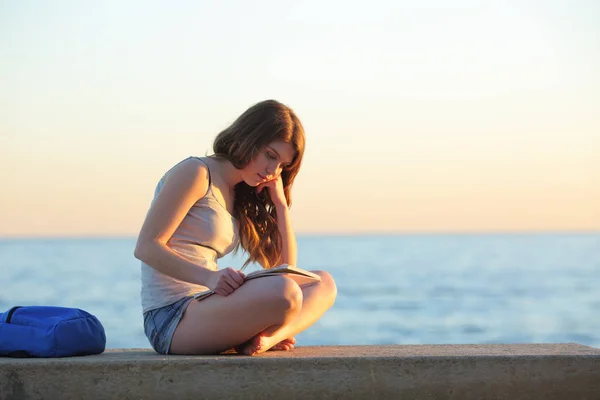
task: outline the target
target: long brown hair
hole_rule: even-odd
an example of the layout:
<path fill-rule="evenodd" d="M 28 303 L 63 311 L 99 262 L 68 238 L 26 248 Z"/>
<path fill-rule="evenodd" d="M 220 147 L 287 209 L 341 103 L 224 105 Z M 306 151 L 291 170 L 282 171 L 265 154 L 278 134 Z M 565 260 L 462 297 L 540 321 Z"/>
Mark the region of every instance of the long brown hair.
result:
<path fill-rule="evenodd" d="M 264 147 L 275 140 L 282 140 L 292 145 L 296 151 L 292 163 L 281 171 L 281 176 L 288 207 L 292 204 L 291 187 L 301 165 L 304 151 L 305 141 L 303 125 L 291 108 L 275 100 L 266 100 L 253 105 L 240 116 L 227 128 L 217 135 L 213 144 L 214 155 L 228 160 L 238 169 L 243 169 L 253 160 Z M 251 262 L 260 262 L 267 268 L 272 268 L 280 257 L 282 249 L 282 240 L 277 224 L 276 211 L 266 189 L 257 195 L 256 187 L 252 187 L 241 181 L 234 188 L 234 215 L 238 221 L 240 241 L 234 252 L 238 252 L 240 246 L 250 255 L 242 267 L 246 267 Z"/>

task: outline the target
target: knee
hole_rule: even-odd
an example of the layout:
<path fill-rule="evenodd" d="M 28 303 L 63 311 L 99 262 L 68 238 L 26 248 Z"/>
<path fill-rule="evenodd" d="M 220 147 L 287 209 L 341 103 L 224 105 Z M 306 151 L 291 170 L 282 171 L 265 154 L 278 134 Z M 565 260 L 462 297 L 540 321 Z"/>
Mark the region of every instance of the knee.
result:
<path fill-rule="evenodd" d="M 337 287 L 335 282 L 333 278 L 330 273 L 320 270 L 316 271 L 311 271 L 313 272 L 321 277 L 321 281 L 319 284 L 321 288 L 323 295 L 329 299 L 333 305 L 337 296 Z"/>
<path fill-rule="evenodd" d="M 273 276 L 264 280 L 267 285 L 264 292 L 265 299 L 270 305 L 276 307 L 285 313 L 296 313 L 301 309 L 303 300 L 303 293 L 299 286 L 290 278 L 283 276 Z"/>

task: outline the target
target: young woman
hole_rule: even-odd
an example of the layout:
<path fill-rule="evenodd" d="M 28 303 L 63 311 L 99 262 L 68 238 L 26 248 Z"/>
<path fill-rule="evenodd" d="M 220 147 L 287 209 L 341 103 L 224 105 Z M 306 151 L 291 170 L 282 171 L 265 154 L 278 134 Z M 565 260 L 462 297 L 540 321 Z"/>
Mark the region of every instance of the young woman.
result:
<path fill-rule="evenodd" d="M 301 165 L 304 149 L 304 132 L 300 121 L 290 108 L 274 100 L 259 102 L 247 110 L 230 126 L 219 134 L 214 141 L 214 155 L 202 158 L 190 157 L 171 168 L 158 183 L 152 203 L 140 232 L 135 250 L 135 257 L 142 261 L 142 287 L 141 292 L 145 332 L 153 348 L 160 354 L 215 354 L 234 348 L 240 353 L 252 355 L 269 350 L 291 350 L 295 343 L 294 336 L 314 323 L 333 305 L 337 294 L 335 282 L 327 272 L 314 270 L 321 278 L 320 282 L 300 287 L 292 280 L 284 276 L 265 277 L 244 282 L 242 270 L 217 267 L 217 259 L 240 247 L 250 256 L 244 266 L 251 262 L 259 263 L 264 269 L 283 264 L 297 265 L 296 241 L 288 209 L 291 203 L 290 189 Z M 200 301 L 194 300 L 193 295 L 209 288 L 217 294 Z"/>

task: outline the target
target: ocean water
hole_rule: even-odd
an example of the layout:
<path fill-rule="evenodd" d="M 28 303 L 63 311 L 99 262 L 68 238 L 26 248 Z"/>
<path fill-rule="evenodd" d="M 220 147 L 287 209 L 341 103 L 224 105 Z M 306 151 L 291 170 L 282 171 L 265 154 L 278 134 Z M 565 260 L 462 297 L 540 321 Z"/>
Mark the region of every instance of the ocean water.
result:
<path fill-rule="evenodd" d="M 407 235 L 385 236 L 298 236 L 299 266 L 306 269 L 325 269 L 333 275 L 338 285 L 338 297 L 334 306 L 311 328 L 297 336 L 298 345 L 438 344 L 521 343 L 558 343 L 573 342 L 600 348 L 600 233 L 589 234 Z M 0 312 L 16 305 L 55 305 L 81 308 L 97 316 L 106 328 L 108 348 L 151 348 L 143 333 L 140 300 L 140 264 L 133 256 L 135 238 L 88 239 L 0 239 Z M 239 255 L 222 258 L 219 265 L 240 268 L 244 258 Z"/>

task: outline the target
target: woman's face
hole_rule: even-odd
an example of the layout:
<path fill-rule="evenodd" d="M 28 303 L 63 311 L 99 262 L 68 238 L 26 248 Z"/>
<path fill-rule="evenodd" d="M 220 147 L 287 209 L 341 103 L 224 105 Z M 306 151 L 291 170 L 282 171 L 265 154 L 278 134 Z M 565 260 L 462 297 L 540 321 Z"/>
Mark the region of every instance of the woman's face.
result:
<path fill-rule="evenodd" d="M 242 171 L 243 180 L 250 186 L 257 186 L 261 183 L 277 178 L 280 175 L 283 168 L 291 164 L 295 155 L 295 150 L 291 144 L 281 140 L 275 140 L 263 148 L 257 155 Z"/>

